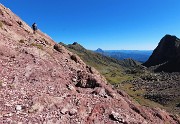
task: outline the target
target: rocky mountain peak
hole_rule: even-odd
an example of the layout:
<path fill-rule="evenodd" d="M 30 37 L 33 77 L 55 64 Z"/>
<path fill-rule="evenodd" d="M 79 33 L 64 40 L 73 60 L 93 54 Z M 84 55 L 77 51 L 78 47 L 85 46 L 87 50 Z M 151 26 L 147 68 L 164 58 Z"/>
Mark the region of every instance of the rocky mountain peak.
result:
<path fill-rule="evenodd" d="M 178 38 L 174 35 L 167 34 L 161 39 L 167 40 L 165 41 L 175 40 Z"/>
<path fill-rule="evenodd" d="M 179 58 L 180 52 L 180 39 L 175 36 L 169 35 L 165 35 L 160 41 L 158 45 L 154 51 L 153 50 L 153 54 L 150 57 L 148 61 L 143 64 L 148 67 L 153 66 L 160 65 L 159 69 L 156 70 L 163 71 L 180 71 L 180 67 L 178 65 Z M 174 63 L 174 67 L 173 65 L 172 63 Z M 166 66 L 168 67 L 165 67 Z"/>
<path fill-rule="evenodd" d="M 2 5 L 0 5 L 0 97 L 0 122 L 5 124 L 9 123 L 10 124 L 17 123 L 21 124 L 34 123 L 55 124 L 59 123 L 86 124 L 95 123 L 93 124 L 104 123 L 112 124 L 117 123 L 137 123 L 148 124 L 163 123 L 167 122 L 173 124 L 179 123 L 178 119 L 163 110 L 156 108 L 153 109 L 136 104 L 130 100 L 127 94 L 119 90 L 114 90 L 100 74 L 93 68 L 87 65 L 75 54 L 69 51 L 59 44 L 56 44 L 50 37 L 38 30 L 36 34 L 33 34 L 31 27 L 30 27 L 10 10 Z"/>
<path fill-rule="evenodd" d="M 104 51 L 100 48 L 99 48 L 95 51 L 98 52 L 103 53 Z"/>
<path fill-rule="evenodd" d="M 169 53 L 169 57 L 171 55 L 179 54 L 176 52 L 178 52 L 179 44 L 180 44 L 180 40 L 175 36 L 169 35 L 165 35 L 161 40 L 159 44 L 160 48 L 160 52 L 167 54 L 167 57 Z"/>

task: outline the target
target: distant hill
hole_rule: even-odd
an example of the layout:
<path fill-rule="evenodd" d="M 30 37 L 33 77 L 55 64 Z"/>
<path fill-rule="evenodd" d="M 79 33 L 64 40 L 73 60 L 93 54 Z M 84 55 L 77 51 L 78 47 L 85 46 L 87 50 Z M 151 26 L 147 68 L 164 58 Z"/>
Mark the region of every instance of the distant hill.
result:
<path fill-rule="evenodd" d="M 98 48 L 95 52 L 99 53 L 104 54 L 104 51 L 100 48 Z"/>
<path fill-rule="evenodd" d="M 148 60 L 142 65 L 148 66 L 146 67 L 155 66 L 155 71 L 159 71 L 174 72 L 179 72 L 180 70 L 180 39 L 175 36 L 169 35 L 165 35 L 160 41 L 158 45 L 154 51 L 153 52 L 153 53 Z"/>
<path fill-rule="evenodd" d="M 148 60 L 148 59 L 152 53 L 154 51 L 150 50 L 103 50 L 99 48 L 96 50 L 95 51 L 95 52 L 108 56 L 115 58 L 119 60 L 127 59 L 130 58 L 140 62 L 143 63 Z"/>
<path fill-rule="evenodd" d="M 119 83 L 125 80 L 131 79 L 133 77 L 130 75 L 126 75 L 126 71 L 132 70 L 135 68 L 142 68 L 142 67 L 139 62 L 136 61 L 131 59 L 118 60 L 110 57 L 106 56 L 103 55 L 90 50 L 87 50 L 79 44 L 78 43 L 74 43 L 72 44 L 66 45 L 62 43 L 60 43 L 60 44 L 65 46 L 66 48 L 80 56 L 83 60 L 85 62 L 89 65 L 96 68 L 99 71 L 104 75 L 109 82 L 113 84 L 115 83 Z M 103 50 L 99 49 L 97 50 L 102 53 L 103 53 Z"/>

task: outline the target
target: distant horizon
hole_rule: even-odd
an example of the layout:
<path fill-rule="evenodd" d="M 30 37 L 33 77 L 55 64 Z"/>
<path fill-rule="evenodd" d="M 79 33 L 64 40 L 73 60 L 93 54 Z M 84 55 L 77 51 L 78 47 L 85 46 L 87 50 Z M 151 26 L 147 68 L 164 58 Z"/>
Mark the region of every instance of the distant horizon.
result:
<path fill-rule="evenodd" d="M 151 50 L 152 49 L 148 50 L 150 49 L 145 50 L 141 49 L 104 49 L 100 48 L 100 49 L 102 49 L 104 51 L 153 51 L 155 48 Z M 84 47 L 84 46 L 80 44 L 81 46 L 88 50 L 94 51 L 98 49 L 99 49 L 99 48 L 95 49 L 88 49 Z M 74 43 L 75 42 L 66 44 L 64 43 L 66 45 L 70 45 Z M 78 41 L 77 43 L 79 44 Z M 58 43 L 60 43 L 59 41 Z M 62 43 L 63 43 L 63 42 L 62 41 Z"/>
<path fill-rule="evenodd" d="M 106 51 L 154 51 L 152 50 L 142 50 L 130 49 L 118 49 L 120 50 L 116 49 L 115 50 L 111 49 L 101 49 L 100 47 L 101 50 Z M 94 51 L 98 49 L 100 48 L 98 48 L 94 50 L 92 51 Z"/>
<path fill-rule="evenodd" d="M 49 35 L 54 41 L 58 42 L 62 42 L 66 44 L 70 44 L 74 42 L 77 42 L 87 49 L 91 50 L 95 50 L 99 48 L 106 50 L 154 50 L 157 46 L 162 37 L 167 34 L 174 35 L 180 38 L 180 24 L 179 22 L 180 18 L 179 14 L 180 10 L 180 0 L 173 0 L 169 1 L 159 0 L 146 0 L 148 1 L 140 0 L 133 1 L 129 0 L 124 1 L 122 0 L 112 0 L 114 1 L 106 0 L 75 0 L 77 1 L 71 0 L 61 1 L 53 0 L 49 1 L 37 0 L 39 1 L 32 0 L 28 0 L 24 1 L 20 0 L 16 0 L 16 2 L 12 2 L 12 0 L 1 0 L 0 4 L 1 3 L 5 6 L 9 8 L 24 21 L 30 26 L 35 22 L 37 23 L 39 29 Z"/>

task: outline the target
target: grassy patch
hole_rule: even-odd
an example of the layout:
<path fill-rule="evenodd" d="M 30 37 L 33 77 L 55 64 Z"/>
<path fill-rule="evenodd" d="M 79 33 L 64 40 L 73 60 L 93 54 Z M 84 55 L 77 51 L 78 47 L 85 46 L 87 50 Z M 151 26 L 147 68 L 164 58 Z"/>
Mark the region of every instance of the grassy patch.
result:
<path fill-rule="evenodd" d="M 43 50 L 43 46 L 39 44 L 32 43 L 31 46 L 37 47 L 39 49 Z"/>
<path fill-rule="evenodd" d="M 124 74 L 118 70 L 110 69 L 111 70 L 106 70 L 106 72 L 100 72 L 103 73 L 101 74 L 105 76 L 109 83 L 113 84 L 117 84 L 127 80 L 129 80 L 133 79 L 133 77 L 129 75 L 125 74 Z"/>

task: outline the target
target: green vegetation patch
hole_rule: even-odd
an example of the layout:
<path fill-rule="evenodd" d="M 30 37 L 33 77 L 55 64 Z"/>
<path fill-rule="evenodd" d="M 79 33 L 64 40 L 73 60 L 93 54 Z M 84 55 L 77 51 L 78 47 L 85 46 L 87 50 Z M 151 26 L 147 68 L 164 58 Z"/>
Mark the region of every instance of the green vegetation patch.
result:
<path fill-rule="evenodd" d="M 133 76 L 122 73 L 123 72 L 119 70 L 114 68 L 108 68 L 110 67 L 106 68 L 102 69 L 104 70 L 100 70 L 101 74 L 104 75 L 108 82 L 112 84 L 118 84 L 124 81 L 131 80 L 133 79 Z"/>
<path fill-rule="evenodd" d="M 39 49 L 43 50 L 43 46 L 39 44 L 33 43 L 30 45 L 36 47 Z"/>

